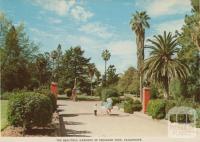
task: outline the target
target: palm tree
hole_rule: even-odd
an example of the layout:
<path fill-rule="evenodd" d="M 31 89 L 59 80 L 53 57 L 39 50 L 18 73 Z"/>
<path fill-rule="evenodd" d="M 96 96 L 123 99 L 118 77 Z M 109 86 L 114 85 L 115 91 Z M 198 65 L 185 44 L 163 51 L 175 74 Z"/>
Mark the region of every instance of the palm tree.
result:
<path fill-rule="evenodd" d="M 146 13 L 145 11 L 140 12 L 136 11 L 136 13 L 132 15 L 130 22 L 130 24 L 132 31 L 134 31 L 136 35 L 137 52 L 137 68 L 139 72 L 140 78 L 140 97 L 142 101 L 142 84 L 143 80 L 142 73 L 141 71 L 144 60 L 144 49 L 145 33 L 145 28 L 149 28 L 150 26 L 148 22 L 148 21 L 150 18 Z"/>
<path fill-rule="evenodd" d="M 187 65 L 182 62 L 177 58 L 176 57 L 177 53 L 179 50 L 177 47 L 178 43 L 177 38 L 170 33 L 169 31 L 168 35 L 165 30 L 163 37 L 162 35 L 160 35 L 154 36 L 155 40 L 147 40 L 153 45 L 146 47 L 151 49 L 150 56 L 149 58 L 145 60 L 144 68 L 143 69 L 145 77 L 149 80 L 151 80 L 159 83 L 163 86 L 164 92 L 164 97 L 167 99 L 169 96 L 169 86 L 170 80 L 176 77 L 180 78 L 181 79 L 186 79 L 189 71 Z"/>
<path fill-rule="evenodd" d="M 102 52 L 102 57 L 105 62 L 105 86 L 106 84 L 106 74 L 107 66 L 106 68 L 107 64 L 107 61 L 110 59 L 111 55 L 110 53 L 107 49 Z"/>

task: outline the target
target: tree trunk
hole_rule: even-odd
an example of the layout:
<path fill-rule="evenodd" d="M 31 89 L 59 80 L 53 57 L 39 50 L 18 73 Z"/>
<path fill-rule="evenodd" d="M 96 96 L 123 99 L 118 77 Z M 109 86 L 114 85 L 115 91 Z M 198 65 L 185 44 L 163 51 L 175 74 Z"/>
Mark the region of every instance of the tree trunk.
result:
<path fill-rule="evenodd" d="M 137 53 L 137 68 L 139 72 L 140 80 L 140 97 L 142 103 L 143 97 L 143 79 L 142 68 L 144 61 L 144 40 L 145 36 L 144 31 L 142 31 L 136 34 Z"/>
<path fill-rule="evenodd" d="M 105 88 L 107 84 L 107 78 L 106 71 L 106 67 L 107 63 L 105 59 Z"/>
<path fill-rule="evenodd" d="M 164 98 L 167 99 L 169 98 L 169 80 L 166 76 L 164 79 Z"/>

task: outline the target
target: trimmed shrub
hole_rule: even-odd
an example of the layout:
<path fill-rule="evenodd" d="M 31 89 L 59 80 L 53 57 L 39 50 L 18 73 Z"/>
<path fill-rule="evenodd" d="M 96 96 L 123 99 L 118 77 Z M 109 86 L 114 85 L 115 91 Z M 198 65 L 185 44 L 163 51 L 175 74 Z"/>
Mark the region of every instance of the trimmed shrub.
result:
<path fill-rule="evenodd" d="M 51 93 L 48 93 L 47 95 L 51 101 L 52 105 L 52 109 L 54 113 L 55 112 L 57 108 L 57 99 L 55 95 Z"/>
<path fill-rule="evenodd" d="M 141 111 L 142 109 L 142 105 L 140 101 L 139 100 L 135 100 L 134 102 L 133 100 L 133 110 L 136 111 Z"/>
<path fill-rule="evenodd" d="M 129 98 L 125 98 L 124 103 L 124 112 L 133 114 L 134 110 L 133 109 L 133 99 Z"/>
<path fill-rule="evenodd" d="M 17 126 L 21 126 L 28 129 L 29 128 L 31 128 L 35 126 L 45 126 L 49 123 L 51 122 L 52 116 L 52 103 L 50 99 L 46 96 L 41 94 L 35 93 L 17 93 L 10 98 L 8 105 L 8 120 L 11 125 Z"/>
<path fill-rule="evenodd" d="M 158 100 L 150 100 L 149 104 L 148 102 L 147 111 L 148 115 L 152 116 L 153 119 L 161 119 L 165 118 L 165 113 L 166 115 L 165 111 L 165 107 L 166 103 L 164 100 L 156 99 Z"/>
<path fill-rule="evenodd" d="M 70 88 L 68 88 L 64 90 L 64 93 L 68 96 L 66 97 L 70 97 L 72 94 L 72 89 Z"/>
<path fill-rule="evenodd" d="M 104 89 L 101 93 L 101 99 L 102 101 L 106 101 L 107 98 L 115 97 L 119 97 L 119 94 L 117 90 L 112 88 L 106 88 L 108 89 Z"/>

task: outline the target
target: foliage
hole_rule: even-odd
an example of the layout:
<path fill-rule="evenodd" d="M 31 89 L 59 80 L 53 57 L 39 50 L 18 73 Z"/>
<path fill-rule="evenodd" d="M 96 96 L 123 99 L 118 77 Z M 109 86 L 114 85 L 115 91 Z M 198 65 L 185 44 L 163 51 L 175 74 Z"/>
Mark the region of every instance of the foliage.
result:
<path fill-rule="evenodd" d="M 10 98 L 8 106 L 8 120 L 11 125 L 18 126 L 22 126 L 27 128 L 31 128 L 34 126 L 44 126 L 51 122 L 52 114 L 52 104 L 50 99 L 46 96 L 41 94 L 33 93 L 17 93 Z"/>
<path fill-rule="evenodd" d="M 77 82 L 76 87 L 82 92 L 80 93 L 85 93 L 90 94 L 91 90 L 90 91 L 91 83 L 90 76 L 88 72 L 88 66 L 91 65 L 90 60 L 90 58 L 88 58 L 84 57 L 84 51 L 80 48 L 82 47 L 76 46 L 78 47 L 71 47 L 70 49 L 66 50 L 62 57 L 61 61 L 59 65 L 60 66 L 58 72 L 57 72 L 59 80 L 58 79 L 58 84 L 59 84 L 61 88 L 71 88 L 71 90 L 74 86 L 75 80 L 76 77 Z"/>
<path fill-rule="evenodd" d="M 193 12 L 188 16 L 187 14 L 185 18 L 185 23 L 182 28 L 182 32 L 177 35 L 179 35 L 178 40 L 179 43 L 182 48 L 181 49 L 179 54 L 178 54 L 180 59 L 187 63 L 190 69 L 190 73 L 191 72 L 187 79 L 184 83 L 184 96 L 191 97 L 193 97 L 196 101 L 200 101 L 200 94 L 199 96 L 200 88 L 200 62 L 199 64 L 200 56 L 199 52 L 200 50 L 200 25 L 200 15 L 198 11 L 197 11 L 199 8 L 199 4 L 197 1 L 199 0 L 192 0 L 192 2 Z"/>
<path fill-rule="evenodd" d="M 136 94 L 139 94 L 139 80 L 138 71 L 133 67 L 129 67 L 131 68 L 128 68 L 119 80 L 117 86 L 117 88 L 119 92 L 128 93 L 132 93 L 132 92 Z"/>
<path fill-rule="evenodd" d="M 169 87 L 169 91 L 170 93 L 175 99 L 179 97 L 183 94 L 184 94 L 184 90 L 183 85 L 182 85 L 180 80 L 176 79 L 173 79 L 170 83 Z"/>
<path fill-rule="evenodd" d="M 0 13 L 0 26 L 1 24 L 0 44 L 1 48 L 0 49 L 0 58 L 1 62 L 0 66 L 1 70 L 1 79 L 4 80 L 1 84 L 1 91 L 11 91 L 16 88 L 17 88 L 21 89 L 25 87 L 29 87 L 28 84 L 31 84 L 31 79 L 32 77 L 30 71 L 30 65 L 35 55 L 35 51 L 37 51 L 37 45 L 34 43 L 30 41 L 28 37 L 24 31 L 24 25 L 22 24 L 15 26 L 9 21 L 3 13 Z"/>
<path fill-rule="evenodd" d="M 101 99 L 102 101 L 106 101 L 107 98 L 115 97 L 119 97 L 119 94 L 117 90 L 112 88 L 107 88 L 103 90 L 102 89 L 101 95 Z"/>
<path fill-rule="evenodd" d="M 148 40 L 152 45 L 147 47 L 151 49 L 150 56 L 145 62 L 144 67 L 144 72 L 147 79 L 152 80 L 161 84 L 162 84 L 164 91 L 164 97 L 167 98 L 169 97 L 169 83 L 173 78 L 177 77 L 181 79 L 186 79 L 189 71 L 188 67 L 186 64 L 176 57 L 176 53 L 179 51 L 177 47 L 178 43 L 177 38 L 170 33 L 166 33 L 166 30 L 163 35 L 164 36 L 160 35 L 154 36 L 155 40 Z"/>
<path fill-rule="evenodd" d="M 77 98 L 78 101 L 99 101 L 100 99 L 100 97 L 98 96 L 92 96 L 82 95 L 78 95 Z"/>
<path fill-rule="evenodd" d="M 4 92 L 0 94 L 1 96 L 1 100 L 7 100 L 13 95 L 15 94 L 12 92 Z"/>
<path fill-rule="evenodd" d="M 64 90 L 64 93 L 68 96 L 66 97 L 70 97 L 72 94 L 72 89 L 68 88 Z"/>
<path fill-rule="evenodd" d="M 122 101 L 120 99 L 119 97 L 111 97 L 112 101 L 113 101 L 112 105 L 114 106 Z"/>
<path fill-rule="evenodd" d="M 101 86 L 99 86 L 95 88 L 94 96 L 95 95 L 96 96 L 100 96 L 101 98 L 101 93 L 104 88 Z"/>
<path fill-rule="evenodd" d="M 106 49 L 106 50 L 103 51 L 101 57 L 102 55 L 102 57 L 105 62 L 105 72 L 103 80 L 103 86 L 106 86 L 107 82 L 107 71 L 106 73 L 107 69 L 107 66 L 106 68 L 107 62 L 110 58 L 111 56 L 110 52 Z"/>
<path fill-rule="evenodd" d="M 165 110 L 166 114 L 167 114 L 169 110 L 176 106 L 176 104 L 177 104 L 175 100 L 167 100 L 166 103 Z"/>
<path fill-rule="evenodd" d="M 133 106 L 132 106 L 134 111 L 141 111 L 142 109 L 142 105 L 140 101 L 139 100 L 135 100 L 134 102 L 133 100 Z"/>
<path fill-rule="evenodd" d="M 124 112 L 128 113 L 132 113 L 131 114 L 134 112 L 133 105 L 133 99 L 131 98 L 127 98 L 129 97 L 125 98 L 124 103 Z"/>
<path fill-rule="evenodd" d="M 149 28 L 150 26 L 148 22 L 148 21 L 150 18 L 145 11 L 141 11 L 141 12 L 136 11 L 136 13 L 132 15 L 132 17 L 130 21 L 130 25 L 133 31 L 135 32 L 136 36 L 137 52 L 137 66 L 138 70 L 142 71 L 141 70 L 141 69 L 144 59 L 144 46 L 145 32 L 145 28 Z"/>
<path fill-rule="evenodd" d="M 49 93 L 44 95 L 47 95 L 47 98 L 48 96 L 51 101 L 52 107 L 52 111 L 55 112 L 57 108 L 57 99 L 55 95 L 56 94 Z"/>
<path fill-rule="evenodd" d="M 117 83 L 119 79 L 118 74 L 116 74 L 116 69 L 114 65 L 110 65 L 107 70 L 107 83 L 108 87 L 110 85 L 116 84 Z"/>
<path fill-rule="evenodd" d="M 165 106 L 166 104 L 164 100 L 158 99 L 156 100 L 150 100 L 147 106 L 147 111 L 148 115 L 152 116 L 153 119 L 160 119 L 164 118 L 166 113 L 165 112 Z"/>
<path fill-rule="evenodd" d="M 151 84 L 151 94 L 150 98 L 153 99 L 158 99 L 159 97 L 158 84 Z"/>

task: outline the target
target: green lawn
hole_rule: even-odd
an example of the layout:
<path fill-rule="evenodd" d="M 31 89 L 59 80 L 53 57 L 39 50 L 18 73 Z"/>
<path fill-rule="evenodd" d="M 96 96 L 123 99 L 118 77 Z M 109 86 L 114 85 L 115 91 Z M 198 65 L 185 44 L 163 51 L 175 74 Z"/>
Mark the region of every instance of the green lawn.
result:
<path fill-rule="evenodd" d="M 1 130 L 5 128 L 8 124 L 7 117 L 7 107 L 8 101 L 6 100 L 1 100 L 1 107 L 0 111 L 1 117 Z"/>

